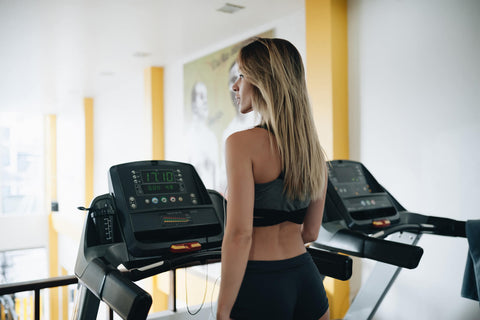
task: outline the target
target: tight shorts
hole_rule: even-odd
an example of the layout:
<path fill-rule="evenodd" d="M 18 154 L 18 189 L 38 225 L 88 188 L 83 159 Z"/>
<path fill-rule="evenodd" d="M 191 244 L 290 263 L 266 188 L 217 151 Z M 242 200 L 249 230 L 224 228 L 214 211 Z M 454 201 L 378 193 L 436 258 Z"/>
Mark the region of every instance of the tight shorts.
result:
<path fill-rule="evenodd" d="M 276 319 L 290 320 L 294 319 L 303 320 L 318 320 L 328 309 L 328 301 L 321 277 L 309 253 L 306 253 L 290 259 L 275 261 L 249 261 L 239 293 L 231 312 L 231 318 L 235 320 Z"/>

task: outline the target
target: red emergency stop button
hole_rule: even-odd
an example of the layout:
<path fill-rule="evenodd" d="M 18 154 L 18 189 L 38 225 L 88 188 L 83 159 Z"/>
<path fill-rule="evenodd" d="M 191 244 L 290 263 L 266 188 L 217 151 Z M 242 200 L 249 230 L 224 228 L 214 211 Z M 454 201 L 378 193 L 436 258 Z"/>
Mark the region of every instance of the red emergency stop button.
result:
<path fill-rule="evenodd" d="M 372 221 L 372 226 L 376 228 L 382 228 L 387 227 L 391 225 L 391 221 L 388 219 L 383 219 L 379 220 L 376 220 Z"/>
<path fill-rule="evenodd" d="M 173 253 L 177 253 L 190 252 L 197 251 L 201 249 L 201 244 L 198 242 L 187 242 L 189 243 L 172 244 L 170 247 L 170 251 Z"/>

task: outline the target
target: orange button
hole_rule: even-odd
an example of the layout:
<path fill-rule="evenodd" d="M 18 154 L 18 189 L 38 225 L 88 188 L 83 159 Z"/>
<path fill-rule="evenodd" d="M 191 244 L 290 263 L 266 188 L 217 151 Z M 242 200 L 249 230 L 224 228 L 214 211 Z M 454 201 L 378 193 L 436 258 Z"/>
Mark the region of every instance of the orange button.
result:
<path fill-rule="evenodd" d="M 174 253 L 179 253 L 188 252 L 197 251 L 201 249 L 201 244 L 198 242 L 188 242 L 190 243 L 172 244 L 169 250 Z"/>
<path fill-rule="evenodd" d="M 391 221 L 387 219 L 384 219 L 380 220 L 375 220 L 372 222 L 372 226 L 376 228 L 381 228 L 386 227 L 391 225 Z"/>

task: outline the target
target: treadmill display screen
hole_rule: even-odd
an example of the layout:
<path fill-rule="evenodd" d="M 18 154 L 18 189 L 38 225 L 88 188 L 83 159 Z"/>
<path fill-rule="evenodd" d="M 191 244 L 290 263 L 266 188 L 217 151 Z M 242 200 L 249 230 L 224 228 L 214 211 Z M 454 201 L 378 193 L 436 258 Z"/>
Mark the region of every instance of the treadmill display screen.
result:
<path fill-rule="evenodd" d="M 174 182 L 175 180 L 175 176 L 173 171 L 171 170 L 144 170 L 140 172 L 141 174 L 142 182 L 145 183 L 159 183 Z"/>
<path fill-rule="evenodd" d="M 136 194 L 138 196 L 143 196 L 156 195 L 160 196 L 164 195 L 166 196 L 186 192 L 186 187 L 184 179 L 184 174 L 183 170 L 178 168 L 174 169 L 166 169 L 133 170 L 131 170 L 132 181 L 135 186 Z M 157 200 L 151 199 L 155 202 Z"/>
<path fill-rule="evenodd" d="M 176 172 L 173 170 L 143 170 L 139 172 L 138 176 L 135 176 L 136 179 L 141 178 L 141 181 L 137 180 L 138 185 L 139 184 L 141 192 L 146 195 L 159 194 L 167 194 L 180 192 L 184 189 L 182 185 L 183 180 L 182 175 L 180 171 Z"/>
<path fill-rule="evenodd" d="M 360 179 L 354 168 L 350 167 L 336 167 L 335 170 L 336 178 L 338 183 L 357 182 L 360 180 Z"/>
<path fill-rule="evenodd" d="M 331 182 L 335 187 L 336 190 L 342 198 L 363 195 L 369 195 L 372 191 L 360 166 L 356 164 L 352 165 L 351 163 L 343 163 L 341 164 L 333 165 L 329 167 L 329 178 Z"/>
<path fill-rule="evenodd" d="M 387 218 L 393 221 L 398 218 L 397 211 L 394 206 L 388 195 L 384 190 L 373 178 L 360 163 L 352 161 L 340 160 L 330 162 L 329 171 L 329 192 L 332 199 L 337 199 L 345 219 L 349 221 L 349 225 L 364 225 L 369 226 L 373 219 L 382 219 Z"/>
<path fill-rule="evenodd" d="M 158 194 L 171 193 L 175 193 L 180 191 L 180 185 L 177 183 L 165 183 L 161 184 L 145 184 L 141 185 L 141 188 L 143 192 L 143 194 Z"/>

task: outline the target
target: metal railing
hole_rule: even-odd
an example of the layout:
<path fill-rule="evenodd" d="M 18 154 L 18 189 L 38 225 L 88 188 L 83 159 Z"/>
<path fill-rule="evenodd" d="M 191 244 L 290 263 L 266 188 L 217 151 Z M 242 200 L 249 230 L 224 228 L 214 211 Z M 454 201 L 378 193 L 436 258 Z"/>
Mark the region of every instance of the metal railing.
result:
<path fill-rule="evenodd" d="M 40 320 L 40 290 L 50 288 L 65 286 L 73 284 L 78 283 L 78 278 L 72 275 L 68 275 L 66 276 L 62 276 L 43 279 L 30 281 L 21 282 L 4 284 L 0 284 L 0 296 L 18 293 L 19 292 L 34 291 L 34 320 Z"/>
<path fill-rule="evenodd" d="M 78 278 L 73 275 L 54 277 L 37 280 L 4 284 L 0 284 L 0 297 L 6 297 L 9 295 L 21 292 L 34 291 L 34 320 L 40 320 L 41 311 L 40 308 L 40 292 L 42 289 L 46 289 L 65 286 L 78 283 Z M 171 317 L 171 315 L 168 311 L 173 312 L 174 314 L 178 312 L 176 299 L 177 295 L 176 291 L 177 281 L 177 274 L 172 269 L 170 280 L 170 289 L 172 293 L 169 297 L 169 310 L 165 310 L 165 315 L 156 316 L 155 319 L 166 319 Z M 0 306 L 0 320 L 8 320 L 12 319 L 17 320 L 21 320 L 15 316 L 12 317 L 9 313 L 7 313 L 10 317 L 6 317 L 1 313 L 7 309 Z M 114 320 L 114 311 L 107 305 L 107 314 L 106 319 L 110 320 Z M 24 317 L 20 319 L 31 319 Z M 0 298 L 0 304 L 2 301 Z M 183 314 L 181 311 L 179 314 Z"/>

